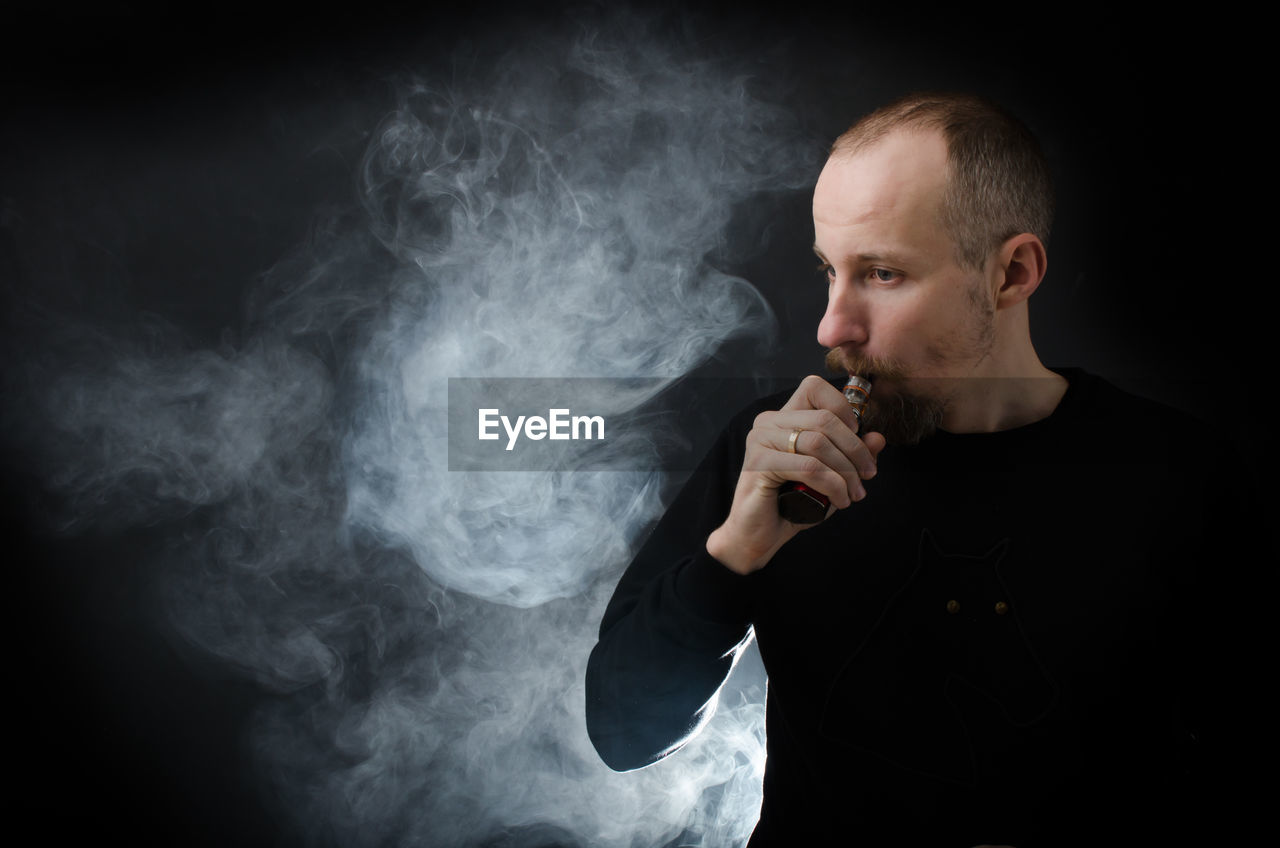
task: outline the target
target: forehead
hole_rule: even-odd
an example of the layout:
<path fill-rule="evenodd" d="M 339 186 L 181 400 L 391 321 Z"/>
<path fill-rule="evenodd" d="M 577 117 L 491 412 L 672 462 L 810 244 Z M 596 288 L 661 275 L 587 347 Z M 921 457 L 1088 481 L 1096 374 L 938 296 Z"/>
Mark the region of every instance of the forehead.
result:
<path fill-rule="evenodd" d="M 947 171 L 947 151 L 945 141 L 939 132 L 897 130 L 868 147 L 853 154 L 837 153 L 829 159 L 820 176 L 814 193 L 813 210 L 815 224 L 835 227 L 854 226 L 885 217 L 934 217 L 945 186 Z"/>

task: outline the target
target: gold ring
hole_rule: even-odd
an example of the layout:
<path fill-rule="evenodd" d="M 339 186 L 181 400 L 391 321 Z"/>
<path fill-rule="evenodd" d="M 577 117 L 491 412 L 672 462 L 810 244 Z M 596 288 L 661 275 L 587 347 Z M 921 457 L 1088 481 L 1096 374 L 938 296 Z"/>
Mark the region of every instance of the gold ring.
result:
<path fill-rule="evenodd" d="M 800 433 L 804 432 L 804 428 L 794 428 L 790 434 L 788 445 L 788 451 L 793 454 L 795 454 L 797 441 Z"/>

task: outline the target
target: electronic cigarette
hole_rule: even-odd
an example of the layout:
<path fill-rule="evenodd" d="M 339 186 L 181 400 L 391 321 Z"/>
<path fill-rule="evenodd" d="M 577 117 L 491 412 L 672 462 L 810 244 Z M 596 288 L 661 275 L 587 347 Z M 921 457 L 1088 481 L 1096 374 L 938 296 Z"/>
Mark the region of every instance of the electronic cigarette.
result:
<path fill-rule="evenodd" d="M 790 482 L 783 485 L 779 491 L 778 502 L 779 514 L 785 519 L 796 524 L 816 524 L 825 518 L 829 505 L 829 498 L 801 483 Z M 869 380 L 851 374 L 844 388 L 844 395 L 858 421 L 858 431 L 860 431 L 862 415 L 868 403 L 871 384 Z"/>

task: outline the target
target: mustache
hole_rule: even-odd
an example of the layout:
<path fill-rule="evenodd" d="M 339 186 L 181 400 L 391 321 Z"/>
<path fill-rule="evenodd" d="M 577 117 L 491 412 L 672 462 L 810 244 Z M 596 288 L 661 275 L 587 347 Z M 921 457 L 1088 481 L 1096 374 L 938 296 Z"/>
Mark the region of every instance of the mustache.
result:
<path fill-rule="evenodd" d="M 905 368 L 901 363 L 894 359 L 847 352 L 839 347 L 828 350 L 825 359 L 825 366 L 831 374 L 856 375 L 871 379 L 903 379 L 908 376 Z"/>

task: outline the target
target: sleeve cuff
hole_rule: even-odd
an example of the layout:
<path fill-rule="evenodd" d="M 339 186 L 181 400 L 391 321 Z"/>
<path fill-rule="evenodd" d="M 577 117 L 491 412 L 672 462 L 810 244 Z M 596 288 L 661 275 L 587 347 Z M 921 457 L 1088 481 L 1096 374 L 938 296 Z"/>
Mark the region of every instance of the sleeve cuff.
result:
<path fill-rule="evenodd" d="M 704 549 L 695 554 L 680 570 L 676 579 L 676 595 L 697 616 L 719 623 L 735 625 L 744 625 L 750 623 L 750 577 L 734 573 L 716 560 Z"/>

